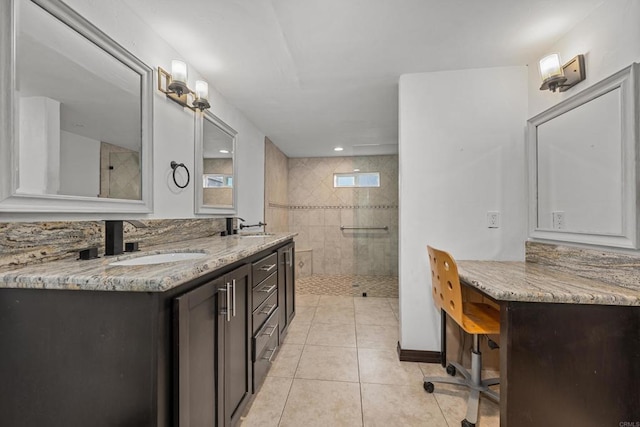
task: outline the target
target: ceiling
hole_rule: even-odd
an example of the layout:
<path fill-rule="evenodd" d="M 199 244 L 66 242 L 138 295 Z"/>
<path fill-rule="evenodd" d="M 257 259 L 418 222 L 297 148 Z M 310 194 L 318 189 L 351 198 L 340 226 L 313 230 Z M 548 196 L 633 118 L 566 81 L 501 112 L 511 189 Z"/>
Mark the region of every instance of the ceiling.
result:
<path fill-rule="evenodd" d="M 407 73 L 527 64 L 532 55 L 538 55 L 601 4 L 604 0 L 248 0 L 182 0 L 178 8 L 186 13 L 176 13 L 176 0 L 136 0 L 126 2 L 135 12 L 166 40 L 228 100 L 238 108 L 289 157 L 384 154 L 397 152 L 398 132 L 398 82 L 400 75 Z M 344 152 L 334 153 L 333 146 L 344 146 Z"/>

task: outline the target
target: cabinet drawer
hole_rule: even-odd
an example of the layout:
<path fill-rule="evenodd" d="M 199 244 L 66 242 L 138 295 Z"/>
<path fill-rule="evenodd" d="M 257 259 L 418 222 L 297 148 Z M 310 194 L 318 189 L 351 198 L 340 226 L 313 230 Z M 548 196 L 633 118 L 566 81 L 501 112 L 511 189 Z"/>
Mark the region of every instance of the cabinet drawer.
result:
<path fill-rule="evenodd" d="M 271 293 L 275 293 L 277 289 L 277 275 L 278 274 L 274 273 L 263 281 L 257 286 L 253 288 L 253 310 L 256 310 L 260 305 L 265 300 L 273 294 Z"/>
<path fill-rule="evenodd" d="M 252 352 L 253 361 L 257 361 L 258 356 L 263 352 L 265 346 L 270 340 L 273 336 L 278 334 L 279 326 L 279 309 L 276 309 L 269 318 L 253 337 L 253 354 Z"/>
<path fill-rule="evenodd" d="M 269 369 L 272 363 L 272 360 L 278 349 L 278 332 L 276 327 L 276 332 L 272 335 L 263 349 L 263 350 L 256 359 L 253 365 L 253 392 L 255 393 L 264 380 Z"/>
<path fill-rule="evenodd" d="M 277 292 L 273 292 L 253 313 L 253 328 L 252 333 L 255 335 L 259 328 L 262 326 L 266 319 L 270 317 L 277 309 Z"/>
<path fill-rule="evenodd" d="M 255 286 L 259 284 L 266 278 L 277 271 L 277 253 L 274 253 L 252 264 L 253 286 Z"/>

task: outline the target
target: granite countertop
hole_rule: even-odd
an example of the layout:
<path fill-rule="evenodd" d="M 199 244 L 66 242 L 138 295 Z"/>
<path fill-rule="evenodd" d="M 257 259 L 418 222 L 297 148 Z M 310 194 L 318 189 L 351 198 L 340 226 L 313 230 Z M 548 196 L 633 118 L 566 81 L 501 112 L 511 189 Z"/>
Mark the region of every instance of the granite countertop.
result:
<path fill-rule="evenodd" d="M 272 235 L 245 237 L 236 235 L 221 237 L 217 236 L 171 243 L 144 248 L 138 252 L 87 260 L 66 259 L 19 267 L 0 269 L 0 288 L 17 288 L 40 289 L 115 291 L 146 292 L 163 292 L 213 271 L 293 238 L 297 233 L 277 233 Z M 126 266 L 111 266 L 112 262 L 154 254 L 168 253 L 169 252 L 201 252 L 208 255 L 199 259 L 148 265 Z"/>
<path fill-rule="evenodd" d="M 539 302 L 556 303 L 585 304 L 640 306 L 640 286 L 636 288 L 618 286 L 587 278 L 532 263 L 522 262 L 494 261 L 457 261 L 458 271 L 462 281 L 476 288 L 491 297 L 499 301 Z"/>

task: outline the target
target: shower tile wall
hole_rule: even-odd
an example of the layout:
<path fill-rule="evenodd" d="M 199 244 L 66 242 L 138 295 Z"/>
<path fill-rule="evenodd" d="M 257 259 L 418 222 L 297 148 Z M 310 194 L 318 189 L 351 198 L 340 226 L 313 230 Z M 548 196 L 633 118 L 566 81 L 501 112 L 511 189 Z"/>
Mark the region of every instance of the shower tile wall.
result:
<path fill-rule="evenodd" d="M 229 206 L 233 205 L 233 188 L 203 188 L 203 201 L 204 205 L 221 206 Z M 203 163 L 203 173 L 208 174 L 220 174 L 233 175 L 233 160 L 229 158 L 204 158 Z"/>
<path fill-rule="evenodd" d="M 284 232 L 289 231 L 288 200 L 288 158 L 267 138 L 265 138 L 265 199 L 264 206 L 265 212 L 264 217 L 267 224 L 266 230 L 270 232 Z"/>
<path fill-rule="evenodd" d="M 398 276 L 398 156 L 386 156 L 338 157 L 316 158 L 290 158 L 288 184 L 289 230 L 299 233 L 296 239 L 296 264 L 300 260 L 313 264 L 302 266 L 314 274 L 337 275 L 363 275 Z M 362 172 L 380 172 L 380 188 L 333 188 L 333 173 L 348 173 L 358 169 Z M 389 227 L 389 231 L 379 230 L 340 231 L 340 225 L 363 227 Z"/>
<path fill-rule="evenodd" d="M 100 192 L 99 197 L 112 198 L 119 198 L 133 200 L 137 200 L 141 198 L 140 157 L 138 152 L 122 147 L 104 142 L 100 143 Z"/>

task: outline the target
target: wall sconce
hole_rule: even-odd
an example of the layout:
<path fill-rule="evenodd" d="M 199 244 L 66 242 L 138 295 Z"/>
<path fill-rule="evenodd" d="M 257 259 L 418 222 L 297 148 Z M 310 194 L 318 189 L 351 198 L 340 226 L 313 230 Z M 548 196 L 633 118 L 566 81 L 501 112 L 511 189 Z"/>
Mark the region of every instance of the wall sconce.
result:
<path fill-rule="evenodd" d="M 555 93 L 557 88 L 562 93 L 569 89 L 586 78 L 585 69 L 584 55 L 578 55 L 565 64 L 561 66 L 559 54 L 555 53 L 542 58 L 539 62 L 539 69 L 541 77 L 543 81 L 540 90 L 549 90 Z"/>
<path fill-rule="evenodd" d="M 172 60 L 170 73 L 158 66 L 158 90 L 162 92 L 169 98 L 175 102 L 194 111 L 198 109 L 201 111 L 210 108 L 208 97 L 208 84 L 204 81 L 197 80 L 195 92 L 187 87 L 187 67 L 184 62 L 177 60 Z"/>

